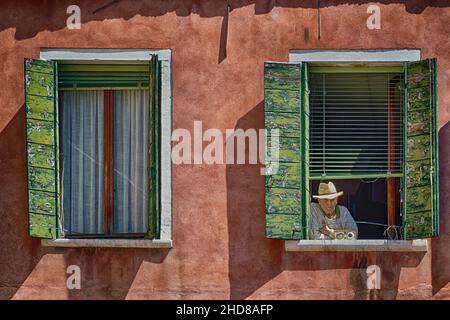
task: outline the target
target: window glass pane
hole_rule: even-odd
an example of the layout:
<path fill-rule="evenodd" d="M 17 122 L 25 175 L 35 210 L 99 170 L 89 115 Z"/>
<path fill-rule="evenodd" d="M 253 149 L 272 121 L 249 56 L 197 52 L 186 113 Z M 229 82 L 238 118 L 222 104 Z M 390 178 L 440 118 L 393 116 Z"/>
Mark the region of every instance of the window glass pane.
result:
<path fill-rule="evenodd" d="M 64 228 L 68 234 L 96 234 L 103 233 L 103 168 L 104 132 L 103 91 L 90 90 L 88 91 L 67 91 L 61 92 L 61 127 L 62 137 L 60 138 L 62 154 L 62 196 Z"/>
<path fill-rule="evenodd" d="M 148 200 L 148 168 L 149 156 L 148 152 L 149 148 L 148 143 L 149 121 L 149 94 L 148 90 L 121 90 L 115 91 L 114 98 L 114 229 L 114 233 L 143 233 L 147 232 Z"/>

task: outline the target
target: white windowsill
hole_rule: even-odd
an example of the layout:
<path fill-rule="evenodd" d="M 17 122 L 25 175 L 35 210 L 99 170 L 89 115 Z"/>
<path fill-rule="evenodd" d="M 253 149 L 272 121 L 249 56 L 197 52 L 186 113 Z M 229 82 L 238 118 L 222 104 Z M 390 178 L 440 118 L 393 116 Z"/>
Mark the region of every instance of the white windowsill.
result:
<path fill-rule="evenodd" d="M 418 240 L 299 240 L 301 241 L 293 240 L 285 240 L 285 250 L 288 252 L 300 252 L 325 251 L 332 252 L 343 251 L 352 252 L 356 251 L 361 252 L 377 251 L 400 252 L 427 252 L 428 247 L 426 239 L 422 239 Z"/>
<path fill-rule="evenodd" d="M 134 239 L 58 239 L 54 240 L 42 239 L 41 242 L 42 246 L 51 247 L 93 247 L 116 248 L 173 248 L 173 240 L 156 240 Z"/>

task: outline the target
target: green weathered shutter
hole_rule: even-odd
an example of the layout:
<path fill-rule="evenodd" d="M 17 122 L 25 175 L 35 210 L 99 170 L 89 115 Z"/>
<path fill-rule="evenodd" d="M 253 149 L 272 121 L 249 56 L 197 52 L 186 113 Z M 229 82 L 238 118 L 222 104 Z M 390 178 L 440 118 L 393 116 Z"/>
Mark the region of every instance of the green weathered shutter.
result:
<path fill-rule="evenodd" d="M 52 61 L 25 59 L 25 89 L 26 123 L 27 166 L 28 182 L 28 196 L 29 230 L 29 236 L 43 238 L 58 238 L 59 190 L 59 179 L 58 169 L 59 165 L 58 136 L 57 83 L 57 72 L 56 63 Z"/>
<path fill-rule="evenodd" d="M 406 63 L 405 68 L 405 126 L 404 132 L 405 138 L 405 153 L 403 185 L 404 231 L 406 239 L 413 239 L 437 236 L 439 231 L 438 214 L 439 205 L 438 198 L 438 172 L 437 127 L 437 84 L 436 77 L 437 65 L 435 59 Z"/>
<path fill-rule="evenodd" d="M 301 75 L 302 69 L 301 64 L 294 64 L 267 62 L 265 66 L 264 90 L 265 124 L 267 143 L 268 148 L 271 149 L 271 141 L 274 133 L 270 130 L 279 129 L 279 157 L 277 165 L 272 167 L 278 167 L 278 172 L 266 176 L 265 186 L 266 220 L 266 238 L 291 239 L 306 238 L 305 215 L 309 207 L 307 200 L 307 180 L 305 175 L 308 171 L 307 164 L 307 143 L 303 139 L 307 137 L 302 130 L 308 130 L 304 124 L 308 122 L 302 109 L 302 79 Z M 267 156 L 266 167 L 272 161 Z"/>
<path fill-rule="evenodd" d="M 149 68 L 149 130 L 149 185 L 148 230 L 147 236 L 150 238 L 159 238 L 160 234 L 160 163 L 159 159 L 160 151 L 160 66 L 157 55 L 152 55 Z"/>

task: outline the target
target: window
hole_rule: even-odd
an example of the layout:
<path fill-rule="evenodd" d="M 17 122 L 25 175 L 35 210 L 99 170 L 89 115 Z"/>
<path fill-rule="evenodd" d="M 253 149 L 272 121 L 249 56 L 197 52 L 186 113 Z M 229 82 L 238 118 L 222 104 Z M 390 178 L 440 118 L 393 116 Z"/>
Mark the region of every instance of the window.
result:
<path fill-rule="evenodd" d="M 156 54 L 147 56 L 147 61 L 95 61 L 58 61 L 25 59 L 29 207 L 30 236 L 51 239 L 76 237 L 83 238 L 141 238 L 160 239 L 172 236 L 167 230 L 167 201 L 162 211 L 161 182 L 167 183 L 167 169 L 161 178 L 161 118 L 167 124 L 167 118 L 162 117 L 161 105 L 167 105 L 166 96 L 162 104 L 161 91 L 161 62 Z M 118 57 L 121 52 L 115 51 L 114 56 Z M 160 217 L 163 210 L 166 217 Z M 167 158 L 163 166 L 167 168 Z"/>
<path fill-rule="evenodd" d="M 310 190 L 316 195 L 319 180 L 332 180 L 345 194 L 339 198 L 339 204 L 348 208 L 358 227 L 358 239 L 398 239 L 400 227 L 392 227 L 386 232 L 388 226 L 401 226 L 400 202 L 401 184 L 398 178 L 402 176 L 403 137 L 402 133 L 403 119 L 402 105 L 403 89 L 403 71 L 401 67 L 373 67 L 364 69 L 360 68 L 332 67 L 310 67 L 309 71 L 310 105 Z"/>
<path fill-rule="evenodd" d="M 436 96 L 436 61 L 432 59 L 391 67 L 350 66 L 326 67 L 303 63 L 281 63 L 271 62 L 265 64 L 265 126 L 269 131 L 267 139 L 273 143 L 270 129 L 279 129 L 278 143 L 279 147 L 278 173 L 266 177 L 266 234 L 267 238 L 292 239 L 309 239 L 311 193 L 315 194 L 319 180 L 332 180 L 347 192 L 343 201 L 353 212 L 359 226 L 361 238 L 383 238 L 382 233 L 377 225 L 401 223 L 401 239 L 416 239 L 438 235 Z"/>
<path fill-rule="evenodd" d="M 149 127 L 149 91 L 144 89 L 131 89 L 127 90 L 85 90 L 79 91 L 69 90 L 60 92 L 61 172 L 61 184 L 63 226 L 66 237 L 72 236 L 143 236 L 148 231 L 149 193 L 152 188 L 149 184 L 149 141 L 148 137 Z"/>

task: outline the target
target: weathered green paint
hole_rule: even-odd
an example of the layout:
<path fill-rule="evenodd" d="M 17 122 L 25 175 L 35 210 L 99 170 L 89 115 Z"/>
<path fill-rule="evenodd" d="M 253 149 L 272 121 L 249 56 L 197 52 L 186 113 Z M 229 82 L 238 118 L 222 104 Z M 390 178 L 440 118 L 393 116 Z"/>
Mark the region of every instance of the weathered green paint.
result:
<path fill-rule="evenodd" d="M 300 114 L 290 113 L 275 112 L 267 111 L 265 114 L 265 126 L 266 130 L 280 129 L 280 136 L 291 137 L 300 137 L 301 119 Z"/>
<path fill-rule="evenodd" d="M 427 135 L 422 135 L 418 136 L 408 137 L 406 145 L 407 149 L 406 160 L 412 160 L 430 158 L 432 150 L 431 151 L 432 144 L 431 146 L 430 134 L 425 134 Z"/>
<path fill-rule="evenodd" d="M 420 87 L 418 88 L 408 90 L 408 95 L 409 111 L 413 111 L 417 109 L 425 109 L 429 111 L 429 105 L 431 97 L 430 95 L 431 93 L 428 87 Z"/>
<path fill-rule="evenodd" d="M 433 220 L 431 211 L 422 212 L 414 213 L 409 214 L 408 218 L 405 224 L 405 231 L 407 235 L 412 235 L 407 239 L 411 239 L 416 236 L 425 235 L 432 235 L 434 231 L 433 230 Z"/>
<path fill-rule="evenodd" d="M 270 89 L 266 89 L 264 94 L 265 104 L 265 111 L 271 111 L 276 112 L 280 111 L 289 112 L 300 113 L 300 92 L 296 91 L 280 90 Z"/>
<path fill-rule="evenodd" d="M 52 61 L 43 60 L 31 59 L 25 59 L 25 69 L 27 73 L 41 73 L 54 74 L 54 65 Z"/>
<path fill-rule="evenodd" d="M 148 223 L 148 228 L 147 237 L 151 239 L 160 237 L 160 207 L 159 166 L 160 144 L 160 136 L 159 132 L 160 128 L 160 98 L 159 94 L 160 90 L 160 69 L 157 55 L 152 55 L 149 66 L 149 123 L 150 123 L 148 135 L 149 139 L 149 164 L 148 168 L 149 182 L 149 188 Z"/>
<path fill-rule="evenodd" d="M 42 214 L 50 215 L 54 216 L 56 209 L 56 199 L 54 193 L 45 192 L 34 190 L 29 190 L 29 211 Z"/>
<path fill-rule="evenodd" d="M 298 214 L 301 210 L 301 203 L 302 205 L 301 196 L 301 191 L 298 189 L 272 188 L 268 188 L 266 192 L 266 199 L 267 197 L 266 206 L 266 213 L 275 214 Z"/>
<path fill-rule="evenodd" d="M 431 60 L 425 60 L 421 61 L 414 62 L 407 64 L 407 80 L 408 90 L 411 89 L 421 87 L 426 87 L 430 88 L 432 81 L 432 75 L 433 71 L 431 68 Z"/>
<path fill-rule="evenodd" d="M 25 59 L 25 86 L 27 150 L 28 196 L 29 224 L 29 232 L 30 236 L 42 238 L 56 238 L 58 234 L 57 224 L 59 195 L 58 184 L 58 161 L 59 157 L 58 144 L 58 129 L 56 75 L 56 63 L 49 61 Z"/>
<path fill-rule="evenodd" d="M 405 205 L 407 214 L 415 213 L 421 211 L 427 211 L 432 210 L 432 191 L 428 184 L 427 186 L 415 187 L 407 187 L 407 191 L 405 199 Z M 408 215 L 405 219 L 408 220 Z"/>
<path fill-rule="evenodd" d="M 274 145 L 273 147 L 278 147 L 279 151 L 279 155 L 278 157 L 280 162 L 291 162 L 298 163 L 302 161 L 300 146 L 300 142 L 298 138 L 292 138 L 282 136 L 284 137 L 279 137 L 278 145 Z M 272 147 L 272 137 L 269 135 L 267 138 L 267 148 L 270 150 Z"/>
<path fill-rule="evenodd" d="M 49 192 L 55 192 L 56 184 L 54 174 L 55 174 L 54 170 L 29 166 L 28 171 L 28 176 L 29 188 L 34 189 L 41 190 Z"/>
<path fill-rule="evenodd" d="M 27 95 L 34 95 L 48 97 L 53 97 L 54 95 L 53 89 L 54 83 L 54 74 L 35 72 L 30 72 L 26 76 Z"/>
<path fill-rule="evenodd" d="M 267 238 L 290 239 L 299 239 L 305 235 L 302 231 L 302 214 L 304 199 L 303 189 L 304 173 L 302 164 L 303 160 L 301 138 L 302 132 L 301 97 L 301 64 L 265 63 L 264 93 L 265 119 L 265 128 L 267 132 L 267 148 L 271 148 L 271 130 L 279 129 L 279 162 L 270 164 L 272 168 L 279 167 L 273 175 L 266 175 L 266 234 Z"/>
<path fill-rule="evenodd" d="M 290 64 L 273 62 L 266 62 L 265 64 L 264 85 L 265 89 L 285 90 L 289 90 L 297 92 L 300 94 L 301 79 L 300 75 L 301 69 L 301 64 Z"/>
<path fill-rule="evenodd" d="M 406 167 L 406 177 L 407 187 L 413 187 L 425 185 L 429 185 L 431 182 L 431 164 L 430 159 L 426 159 L 419 161 L 411 161 L 407 162 Z"/>
<path fill-rule="evenodd" d="M 404 133 L 406 139 L 404 169 L 404 235 L 406 239 L 413 239 L 430 237 L 438 235 L 438 204 L 437 200 L 438 192 L 437 176 L 438 172 L 437 161 L 437 125 L 436 121 L 437 113 L 436 93 L 437 87 L 435 76 L 436 69 L 434 60 L 425 60 L 406 64 L 405 73 L 406 90 L 405 95 L 405 109 L 406 117 Z"/>
<path fill-rule="evenodd" d="M 424 74 L 417 74 L 412 76 L 410 75 L 407 80 L 411 84 L 410 88 L 413 89 L 424 88 L 426 91 L 427 89 L 425 88 L 429 88 L 431 84 L 430 80 L 430 76 L 432 76 L 428 73 Z"/>
<path fill-rule="evenodd" d="M 301 229 L 302 229 L 301 214 L 266 214 L 266 238 L 289 239 L 299 239 L 302 235 Z"/>
<path fill-rule="evenodd" d="M 429 133 L 430 131 L 431 122 L 429 121 L 431 117 L 430 110 L 428 109 L 420 109 L 422 110 L 412 111 L 408 112 L 407 119 L 407 134 L 410 136 L 416 134 L 420 134 Z"/>
<path fill-rule="evenodd" d="M 302 178 L 300 170 L 301 170 L 301 164 L 297 163 L 278 163 L 276 164 L 272 163 L 272 167 L 276 167 L 278 164 L 278 171 L 271 175 L 266 175 L 266 187 L 289 188 L 301 189 L 302 185 L 301 180 Z"/>
<path fill-rule="evenodd" d="M 28 164 L 34 167 L 39 167 L 53 169 L 55 168 L 54 147 L 50 145 L 46 145 L 29 143 L 27 144 Z"/>
<path fill-rule="evenodd" d="M 430 66 L 429 62 L 432 61 L 427 59 L 428 60 L 413 61 L 415 62 L 407 63 L 406 66 L 408 79 L 423 75 L 424 74 L 429 74 L 432 72 Z M 412 88 L 414 85 L 414 83 L 411 83 Z"/>
<path fill-rule="evenodd" d="M 55 216 L 51 215 L 44 215 L 32 213 L 30 211 L 29 216 L 29 231 L 31 236 L 43 238 L 49 238 L 53 239 L 57 237 L 57 231 L 55 225 Z"/>
<path fill-rule="evenodd" d="M 54 105 L 54 99 L 45 97 L 29 95 L 27 98 L 27 118 L 34 119 L 42 120 L 53 121 L 53 117 L 54 115 L 53 111 Z"/>
<path fill-rule="evenodd" d="M 29 142 L 44 144 L 51 145 L 54 143 L 54 124 L 52 120 L 52 122 L 40 120 L 36 120 L 27 118 L 27 138 Z"/>

